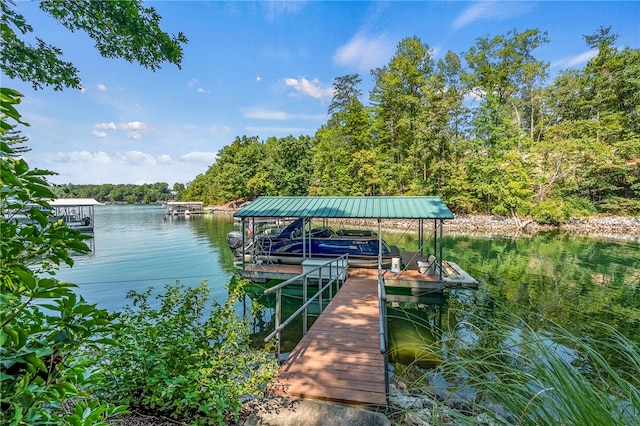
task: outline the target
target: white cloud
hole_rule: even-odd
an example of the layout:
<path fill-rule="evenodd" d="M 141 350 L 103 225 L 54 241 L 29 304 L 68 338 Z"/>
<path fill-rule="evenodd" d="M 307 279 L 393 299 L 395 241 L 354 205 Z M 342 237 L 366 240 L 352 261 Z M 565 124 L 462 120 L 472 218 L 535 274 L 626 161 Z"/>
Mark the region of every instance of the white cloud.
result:
<path fill-rule="evenodd" d="M 392 56 L 395 50 L 395 44 L 386 33 L 375 36 L 367 36 L 363 34 L 356 34 L 347 44 L 338 48 L 333 57 L 335 63 L 342 66 L 354 68 L 360 72 L 368 72 L 372 69 L 384 65 Z"/>
<path fill-rule="evenodd" d="M 290 113 L 282 111 L 265 109 L 258 107 L 253 107 L 251 108 L 245 108 L 240 110 L 243 112 L 244 117 L 249 118 L 265 120 L 277 120 L 281 121 L 298 119 L 303 120 L 323 120 L 327 118 L 326 114 L 313 114 Z"/>
<path fill-rule="evenodd" d="M 226 126 L 225 127 L 217 128 L 213 128 L 212 133 L 216 135 L 229 134 L 232 130 L 230 127 Z"/>
<path fill-rule="evenodd" d="M 262 80 L 260 76 L 257 76 L 256 78 L 256 82 L 257 80 L 258 82 Z"/>
<path fill-rule="evenodd" d="M 201 88 L 198 88 L 197 91 L 199 93 L 206 93 L 205 89 Z"/>
<path fill-rule="evenodd" d="M 163 155 L 158 156 L 157 160 L 159 164 L 166 165 L 172 164 L 172 159 L 169 155 L 165 154 L 161 154 Z"/>
<path fill-rule="evenodd" d="M 91 163 L 107 164 L 112 161 L 109 155 L 102 151 L 92 153 L 88 151 L 73 151 L 69 152 L 58 152 L 48 157 L 48 160 L 55 163 L 84 163 L 82 164 Z"/>
<path fill-rule="evenodd" d="M 526 2 L 503 2 L 491 0 L 489 1 L 483 1 L 475 2 L 460 15 L 455 20 L 452 25 L 453 31 L 458 30 L 477 21 L 482 20 L 496 19 L 501 20 L 515 17 L 529 11 L 534 6 Z"/>
<path fill-rule="evenodd" d="M 127 165 L 142 165 L 147 166 L 156 164 L 156 160 L 149 154 L 144 153 L 139 151 L 128 151 L 124 152 L 119 152 L 115 154 L 118 160 Z"/>
<path fill-rule="evenodd" d="M 137 121 L 133 121 L 125 124 L 121 124 L 117 127 L 121 130 L 126 132 L 129 131 L 145 131 L 149 130 L 149 126 L 145 123 L 144 123 Z"/>
<path fill-rule="evenodd" d="M 316 78 L 310 81 L 305 78 L 294 79 L 292 78 L 287 78 L 284 80 L 286 85 L 295 89 L 298 94 L 309 96 L 321 100 L 330 100 L 333 95 L 333 87 L 324 85 Z"/>
<path fill-rule="evenodd" d="M 118 129 L 122 131 L 126 134 L 129 139 L 139 140 L 142 139 L 142 133 L 151 129 L 146 123 L 143 123 L 138 121 L 135 121 L 124 124 L 119 124 Z"/>
<path fill-rule="evenodd" d="M 106 91 L 107 89 L 106 85 L 105 85 L 101 83 L 97 85 L 98 90 L 102 91 Z"/>
<path fill-rule="evenodd" d="M 307 1 L 267 1 L 262 3 L 263 8 L 266 16 L 269 21 L 271 21 L 286 14 L 287 13 L 292 14 L 296 14 L 303 8 Z"/>
<path fill-rule="evenodd" d="M 122 123 L 117 125 L 113 122 L 105 123 L 99 123 L 94 125 L 95 130 L 92 133 L 94 137 L 106 138 L 109 135 L 104 130 L 119 130 L 125 133 L 128 138 L 137 140 L 142 139 L 142 133 L 150 130 L 150 126 L 148 124 L 137 121 L 133 121 L 128 123 Z"/>
<path fill-rule="evenodd" d="M 598 50 L 590 50 L 580 54 L 568 57 L 563 58 L 552 62 L 550 65 L 551 68 L 569 68 L 577 66 L 586 64 L 590 60 L 598 55 Z"/>
<path fill-rule="evenodd" d="M 94 128 L 102 130 L 115 130 L 117 127 L 115 123 L 111 122 L 109 123 L 99 123 L 94 125 Z"/>
<path fill-rule="evenodd" d="M 190 163 L 211 165 L 215 162 L 217 154 L 213 152 L 207 152 L 195 151 L 180 156 L 179 159 L 180 161 Z"/>
<path fill-rule="evenodd" d="M 191 88 L 199 83 L 199 80 L 194 78 L 187 81 L 187 88 Z"/>

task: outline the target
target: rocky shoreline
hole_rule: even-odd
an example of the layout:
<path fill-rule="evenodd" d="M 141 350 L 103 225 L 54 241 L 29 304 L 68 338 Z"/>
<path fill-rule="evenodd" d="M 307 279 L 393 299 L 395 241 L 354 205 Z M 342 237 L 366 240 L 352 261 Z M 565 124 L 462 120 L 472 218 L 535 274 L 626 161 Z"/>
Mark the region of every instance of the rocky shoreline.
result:
<path fill-rule="evenodd" d="M 596 237 L 627 238 L 635 239 L 640 238 L 640 216 L 595 216 L 588 218 L 573 217 L 566 223 L 557 226 L 551 225 L 543 225 L 531 220 L 517 220 L 513 218 L 503 216 L 481 215 L 457 215 L 451 220 L 445 220 L 444 225 L 445 232 L 478 233 L 496 235 L 531 234 L 539 232 L 546 232 L 559 231 Z M 377 226 L 376 221 L 371 219 L 332 219 L 331 224 L 368 227 Z M 417 220 L 401 220 L 395 221 L 385 220 L 382 226 L 388 229 L 411 229 L 417 226 Z M 235 209 L 216 207 L 209 207 L 204 210 L 211 213 L 234 213 Z"/>
<path fill-rule="evenodd" d="M 640 241 L 640 216 L 616 216 L 581 218 L 571 218 L 569 222 L 558 226 L 539 224 L 533 221 L 518 221 L 509 217 L 495 216 L 456 216 L 451 220 L 445 220 L 443 228 L 446 235 L 461 234 L 483 236 L 487 237 L 501 235 L 508 236 L 534 234 L 541 232 L 552 232 L 557 231 L 596 238 L 609 239 L 621 239 L 635 241 Z M 401 220 L 399 221 L 383 221 L 383 227 L 387 229 L 396 229 L 401 230 L 417 228 L 417 220 Z M 370 228 L 378 225 L 374 220 L 364 219 L 354 219 L 344 220 L 335 220 L 335 224 Z"/>

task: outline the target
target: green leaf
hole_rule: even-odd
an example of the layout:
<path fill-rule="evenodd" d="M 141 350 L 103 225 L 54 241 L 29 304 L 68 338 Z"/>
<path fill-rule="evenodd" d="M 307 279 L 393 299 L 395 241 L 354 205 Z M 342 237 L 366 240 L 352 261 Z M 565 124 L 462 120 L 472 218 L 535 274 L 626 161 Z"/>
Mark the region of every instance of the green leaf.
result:
<path fill-rule="evenodd" d="M 21 283 L 25 285 L 28 289 L 32 290 L 36 288 L 38 281 L 33 272 L 29 271 L 22 270 L 18 270 L 15 272 L 19 279 Z"/>

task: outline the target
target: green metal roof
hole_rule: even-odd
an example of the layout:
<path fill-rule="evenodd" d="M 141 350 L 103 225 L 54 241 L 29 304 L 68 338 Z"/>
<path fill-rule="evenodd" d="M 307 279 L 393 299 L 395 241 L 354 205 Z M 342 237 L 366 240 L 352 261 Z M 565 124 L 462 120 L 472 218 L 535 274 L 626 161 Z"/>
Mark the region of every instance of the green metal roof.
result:
<path fill-rule="evenodd" d="M 364 218 L 387 219 L 453 219 L 453 214 L 438 196 L 414 196 L 407 197 L 397 196 L 363 197 L 276 197 L 264 196 L 257 198 L 249 204 L 233 214 L 237 217 L 281 217 L 326 218 Z"/>

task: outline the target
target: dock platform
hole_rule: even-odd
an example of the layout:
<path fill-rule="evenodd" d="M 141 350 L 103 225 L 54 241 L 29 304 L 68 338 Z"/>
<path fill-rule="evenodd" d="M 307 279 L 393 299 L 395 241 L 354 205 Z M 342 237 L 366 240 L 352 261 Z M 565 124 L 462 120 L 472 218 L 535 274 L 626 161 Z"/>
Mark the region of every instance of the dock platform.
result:
<path fill-rule="evenodd" d="M 391 271 L 384 271 L 385 287 L 393 287 L 408 288 L 414 291 L 442 291 L 447 288 L 478 288 L 478 283 L 476 280 L 457 282 L 453 279 L 449 280 L 440 280 L 438 275 L 421 274 L 418 270 L 408 269 L 399 273 L 395 273 Z M 268 264 L 260 265 L 248 264 L 241 270 L 240 275 L 244 278 L 254 282 L 265 282 L 269 280 L 287 280 L 303 273 L 302 265 Z M 377 280 L 377 269 L 349 267 L 349 277 L 355 277 L 368 278 Z"/>
<path fill-rule="evenodd" d="M 323 400 L 348 404 L 366 405 L 373 408 L 386 405 L 385 372 L 384 356 L 380 351 L 379 328 L 379 313 L 376 278 L 349 276 L 349 277 L 325 310 L 290 354 L 286 362 L 282 365 L 271 389 L 272 393 L 290 396 Z"/>

